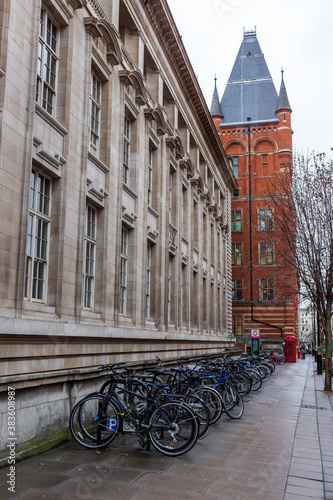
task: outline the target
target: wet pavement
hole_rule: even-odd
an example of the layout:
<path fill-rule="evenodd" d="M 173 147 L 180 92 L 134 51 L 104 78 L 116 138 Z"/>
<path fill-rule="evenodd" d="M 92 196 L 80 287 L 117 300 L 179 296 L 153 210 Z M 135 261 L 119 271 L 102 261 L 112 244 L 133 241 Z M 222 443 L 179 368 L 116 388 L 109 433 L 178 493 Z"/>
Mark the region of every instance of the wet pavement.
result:
<path fill-rule="evenodd" d="M 162 455 L 156 451 L 147 451 L 139 447 L 135 435 L 120 436 L 109 449 L 98 452 L 85 449 L 72 442 L 38 456 L 16 464 L 15 473 L 15 493 L 8 491 L 8 468 L 0 470 L 0 499 L 46 500 L 183 500 L 187 499 L 222 500 L 333 500 L 333 426 L 332 413 L 333 395 L 323 392 L 323 377 L 316 374 L 314 359 L 309 355 L 306 359 L 276 367 L 276 371 L 258 392 L 254 392 L 244 397 L 245 409 L 243 417 L 239 420 L 230 420 L 225 414 L 208 432 L 189 453 L 180 457 L 171 458 Z"/>

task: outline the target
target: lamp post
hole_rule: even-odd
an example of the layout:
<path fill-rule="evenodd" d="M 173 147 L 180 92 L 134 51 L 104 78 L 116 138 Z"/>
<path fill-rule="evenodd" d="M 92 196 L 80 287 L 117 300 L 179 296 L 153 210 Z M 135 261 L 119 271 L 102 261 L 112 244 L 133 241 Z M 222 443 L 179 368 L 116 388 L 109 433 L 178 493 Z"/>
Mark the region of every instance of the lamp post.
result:
<path fill-rule="evenodd" d="M 318 375 L 322 375 L 322 349 L 320 331 L 319 311 L 319 305 L 317 305 L 317 346 L 318 344 L 317 351 L 317 373 Z"/>

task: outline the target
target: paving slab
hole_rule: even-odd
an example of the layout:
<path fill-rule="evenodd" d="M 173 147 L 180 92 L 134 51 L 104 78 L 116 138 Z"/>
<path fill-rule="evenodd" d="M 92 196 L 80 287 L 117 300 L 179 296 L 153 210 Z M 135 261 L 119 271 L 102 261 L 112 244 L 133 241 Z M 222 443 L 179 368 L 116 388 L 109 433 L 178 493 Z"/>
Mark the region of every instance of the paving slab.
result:
<path fill-rule="evenodd" d="M 139 447 L 135 435 L 121 436 L 113 442 L 109 448 L 101 451 L 86 450 L 72 441 L 46 453 L 15 464 L 15 492 L 8 491 L 8 468 L 0 470 L 0 500 L 153 500 L 333 500 L 333 442 L 332 395 L 323 391 L 323 377 L 316 374 L 314 359 L 308 355 L 306 359 L 276 367 L 276 371 L 259 391 L 252 392 L 244 398 L 245 410 L 241 420 L 231 420 L 225 415 L 208 432 L 188 454 L 176 458 L 164 456 L 154 450 L 148 452 Z"/>

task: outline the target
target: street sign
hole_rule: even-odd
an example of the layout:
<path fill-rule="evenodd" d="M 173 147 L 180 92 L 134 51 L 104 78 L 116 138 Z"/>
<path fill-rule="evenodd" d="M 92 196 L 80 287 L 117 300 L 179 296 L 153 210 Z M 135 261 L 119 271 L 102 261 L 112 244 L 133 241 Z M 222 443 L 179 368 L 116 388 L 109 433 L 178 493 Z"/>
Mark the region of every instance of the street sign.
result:
<path fill-rule="evenodd" d="M 260 331 L 258 330 L 253 329 L 251 330 L 252 348 L 252 352 L 256 354 L 259 354 L 260 350 Z"/>

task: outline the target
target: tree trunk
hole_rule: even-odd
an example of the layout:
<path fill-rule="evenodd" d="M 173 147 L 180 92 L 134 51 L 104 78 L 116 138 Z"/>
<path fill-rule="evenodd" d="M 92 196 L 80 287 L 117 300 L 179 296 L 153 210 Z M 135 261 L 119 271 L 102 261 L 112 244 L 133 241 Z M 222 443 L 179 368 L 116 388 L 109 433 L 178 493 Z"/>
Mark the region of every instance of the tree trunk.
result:
<path fill-rule="evenodd" d="M 325 378 L 324 391 L 332 391 L 332 334 L 331 317 L 329 313 L 328 316 L 326 316 L 324 328 L 325 330 L 325 340 L 326 338 L 325 347 Z"/>

